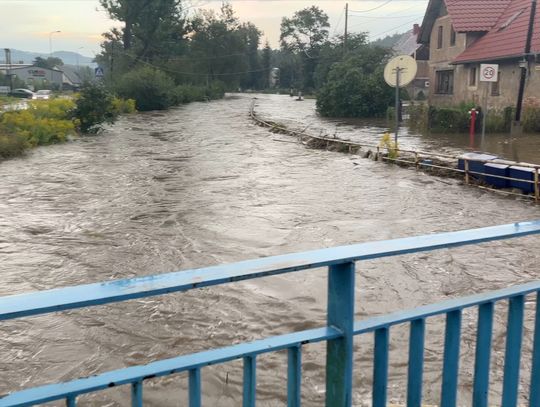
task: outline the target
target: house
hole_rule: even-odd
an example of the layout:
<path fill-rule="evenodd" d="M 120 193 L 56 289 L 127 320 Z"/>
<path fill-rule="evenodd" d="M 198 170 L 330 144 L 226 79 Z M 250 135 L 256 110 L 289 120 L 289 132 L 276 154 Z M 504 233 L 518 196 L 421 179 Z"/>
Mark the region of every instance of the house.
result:
<path fill-rule="evenodd" d="M 74 90 L 80 87 L 82 82 L 75 70 L 67 66 L 56 67 L 52 69 L 39 67 L 29 64 L 11 64 L 13 65 L 0 64 L 0 72 L 6 74 L 11 74 L 23 81 L 32 89 L 36 86 L 41 87 L 69 90 Z"/>
<path fill-rule="evenodd" d="M 531 47 L 531 58 L 525 58 L 525 46 L 531 13 L 531 0 L 430 0 L 422 24 L 418 41 L 429 48 L 429 80 L 431 84 L 428 99 L 430 104 L 437 106 L 456 105 L 462 102 L 473 102 L 483 105 L 487 99 L 490 108 L 499 110 L 509 106 L 515 106 L 518 96 L 521 71 L 521 66 L 527 66 L 525 97 L 540 97 L 540 58 L 540 19 L 537 13 L 534 17 L 534 28 Z M 480 67 L 481 63 L 494 63 L 499 65 L 498 82 L 480 82 Z"/>
<path fill-rule="evenodd" d="M 418 39 L 420 32 L 420 27 L 418 24 L 414 24 L 413 29 L 403 34 L 401 37 L 393 47 L 393 51 L 395 55 L 409 55 L 417 61 L 417 73 L 414 80 L 405 88 L 413 100 L 427 96 L 429 84 L 429 67 L 428 63 L 429 55 L 429 48 L 425 45 L 419 43 Z"/>

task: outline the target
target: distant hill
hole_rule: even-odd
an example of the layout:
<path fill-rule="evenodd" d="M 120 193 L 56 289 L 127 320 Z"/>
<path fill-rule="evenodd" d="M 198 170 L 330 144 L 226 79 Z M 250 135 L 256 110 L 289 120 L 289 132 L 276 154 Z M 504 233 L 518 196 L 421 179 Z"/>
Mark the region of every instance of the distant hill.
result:
<path fill-rule="evenodd" d="M 97 65 L 93 62 L 93 58 L 87 57 L 74 52 L 66 51 L 57 51 L 52 53 L 52 56 L 60 58 L 66 65 L 74 65 L 96 67 Z M 50 56 L 48 53 L 44 53 L 30 52 L 13 49 L 11 49 L 11 55 L 12 63 L 32 63 L 36 57 L 41 57 L 46 58 Z M 0 51 L 0 63 L 5 63 L 4 58 L 4 53 Z"/>

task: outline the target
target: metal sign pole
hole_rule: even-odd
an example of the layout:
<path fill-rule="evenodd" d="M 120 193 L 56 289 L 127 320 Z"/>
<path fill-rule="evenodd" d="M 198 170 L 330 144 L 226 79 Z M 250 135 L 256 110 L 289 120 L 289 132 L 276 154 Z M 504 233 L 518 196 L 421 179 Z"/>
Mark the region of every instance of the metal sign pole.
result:
<path fill-rule="evenodd" d="M 399 100 L 400 78 L 400 72 L 401 68 L 397 66 L 396 71 L 396 81 L 395 102 L 395 148 L 397 149 L 398 144 L 399 122 Z"/>
<path fill-rule="evenodd" d="M 484 106 L 482 120 L 482 128 L 481 145 L 481 149 L 483 150 L 485 146 L 485 137 L 486 119 L 488 112 L 488 97 L 490 82 L 485 82 L 485 87 Z"/>

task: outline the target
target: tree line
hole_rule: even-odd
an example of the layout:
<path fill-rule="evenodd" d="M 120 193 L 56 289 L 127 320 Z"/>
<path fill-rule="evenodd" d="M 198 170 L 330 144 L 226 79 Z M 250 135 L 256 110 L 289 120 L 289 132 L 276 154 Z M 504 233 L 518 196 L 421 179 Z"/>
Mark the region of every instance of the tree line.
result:
<path fill-rule="evenodd" d="M 382 66 L 390 51 L 369 45 L 366 33 L 350 35 L 345 48 L 343 36 L 330 36 L 328 15 L 316 6 L 307 7 L 281 20 L 280 49 L 272 49 L 268 43 L 262 44 L 263 33 L 251 22 L 240 22 L 231 5 L 224 2 L 219 11 L 199 10 L 191 14 L 183 0 L 99 0 L 112 19 L 123 23 L 122 28 L 114 28 L 107 32 L 96 61 L 105 71 L 104 82 L 122 96 L 135 99 L 140 109 L 166 108 L 172 104 L 193 100 L 218 97 L 226 90 L 265 90 L 273 87 L 284 90 L 292 89 L 317 95 L 319 112 L 324 115 L 341 116 L 381 116 L 392 101 L 392 92 L 383 81 Z"/>

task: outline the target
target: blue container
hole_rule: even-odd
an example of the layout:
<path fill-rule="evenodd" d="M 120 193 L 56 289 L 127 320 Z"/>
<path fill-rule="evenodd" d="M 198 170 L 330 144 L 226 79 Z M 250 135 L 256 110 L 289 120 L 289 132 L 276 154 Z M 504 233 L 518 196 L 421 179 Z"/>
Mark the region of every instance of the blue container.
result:
<path fill-rule="evenodd" d="M 534 192 L 534 183 L 535 169 L 533 168 L 517 166 L 509 166 L 509 177 L 522 180 L 524 181 L 510 180 L 510 187 L 515 188 L 521 189 L 525 193 L 530 193 Z M 525 181 L 534 181 L 532 182 L 523 182 Z"/>
<path fill-rule="evenodd" d="M 496 163 L 486 163 L 484 167 L 486 176 L 485 181 L 489 184 L 497 188 L 509 188 L 509 180 L 502 178 L 494 177 L 488 175 L 494 175 L 504 177 L 509 177 L 509 165 Z"/>
<path fill-rule="evenodd" d="M 469 171 L 471 172 L 480 173 L 478 174 L 470 174 L 472 178 L 479 179 L 484 179 L 485 167 L 484 161 L 490 161 L 498 158 L 498 156 L 474 152 L 472 153 L 466 153 L 462 155 L 458 158 L 458 169 L 465 170 L 465 160 L 469 161 Z"/>

